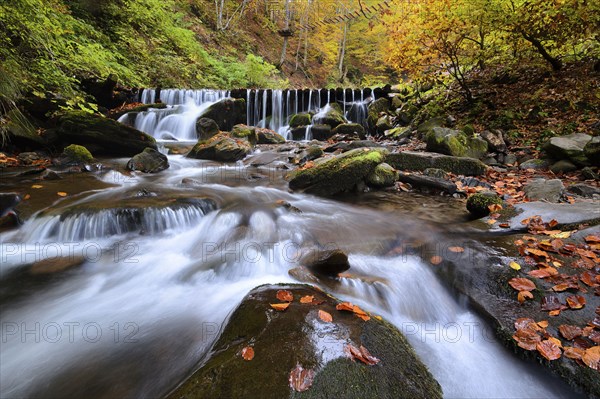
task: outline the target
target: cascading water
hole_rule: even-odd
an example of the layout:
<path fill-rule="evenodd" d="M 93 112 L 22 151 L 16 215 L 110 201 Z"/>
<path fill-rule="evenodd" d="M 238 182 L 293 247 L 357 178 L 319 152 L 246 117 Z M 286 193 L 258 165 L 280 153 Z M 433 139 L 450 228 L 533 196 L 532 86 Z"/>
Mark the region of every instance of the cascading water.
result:
<path fill-rule="evenodd" d="M 2 236 L 1 280 L 38 259 L 55 256 L 48 248 L 60 248 L 62 255 L 78 254 L 86 257 L 83 266 L 56 276 L 52 283 L 33 289 L 21 282 L 13 287 L 19 298 L 4 302 L 1 315 L 0 397 L 160 397 L 175 386 L 207 354 L 223 323 L 248 291 L 261 284 L 295 281 L 287 272 L 298 265 L 299 254 L 318 246 L 335 246 L 349 254 L 351 277 L 343 277 L 333 286 L 324 281 L 322 288 L 386 318 L 401 329 L 442 386 L 446 397 L 503 397 L 507 398 L 560 397 L 569 393 L 508 353 L 493 339 L 484 322 L 458 303 L 444 288 L 426 265 L 416 256 L 386 255 L 399 242 L 440 241 L 436 228 L 414 218 L 412 212 L 385 212 L 302 194 L 289 194 L 281 167 L 252 167 L 254 154 L 239 165 L 221 165 L 170 154 L 171 167 L 159 174 L 126 176 L 115 171 L 101 179 L 111 181 L 114 187 L 93 191 L 69 202 L 64 198 L 25 223 L 20 229 Z M 112 204 L 116 201 L 134 201 L 145 213 L 121 220 Z M 156 204 L 166 198 L 207 198 L 211 206 L 173 202 Z M 247 178 L 258 173 L 268 177 L 264 181 Z M 301 211 L 292 212 L 280 205 L 282 201 Z M 273 154 L 287 160 L 288 152 Z"/>
<path fill-rule="evenodd" d="M 160 89 L 160 98 L 163 103 L 169 105 L 176 105 L 187 104 L 191 98 L 197 106 L 208 102 L 213 103 L 230 96 L 230 91 L 224 90 L 201 89 L 197 90 L 183 89 Z M 156 89 L 143 89 L 140 100 L 146 104 L 151 104 L 156 102 Z"/>

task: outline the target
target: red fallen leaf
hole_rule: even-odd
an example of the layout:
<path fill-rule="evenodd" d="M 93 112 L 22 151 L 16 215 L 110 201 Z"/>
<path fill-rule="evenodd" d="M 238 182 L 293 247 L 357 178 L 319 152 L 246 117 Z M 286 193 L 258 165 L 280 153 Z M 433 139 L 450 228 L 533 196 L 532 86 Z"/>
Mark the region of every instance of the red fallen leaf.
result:
<path fill-rule="evenodd" d="M 573 340 L 573 346 L 579 348 L 584 349 L 584 350 L 589 348 L 593 346 L 591 342 L 590 341 L 586 339 L 581 337 L 578 337 Z"/>
<path fill-rule="evenodd" d="M 326 311 L 320 310 L 318 312 L 318 317 L 323 321 L 329 323 L 333 321 L 332 315 Z"/>
<path fill-rule="evenodd" d="M 504 228 L 510 228 L 510 224 L 508 223 L 501 223 L 500 222 L 499 227 Z"/>
<path fill-rule="evenodd" d="M 541 342 L 536 345 L 537 351 L 545 358 L 550 361 L 555 360 L 560 358 L 562 353 L 560 347 L 552 340 L 548 339 Z"/>
<path fill-rule="evenodd" d="M 582 356 L 582 361 L 589 367 L 596 370 L 600 370 L 600 346 L 595 346 L 585 350 L 584 354 Z"/>
<path fill-rule="evenodd" d="M 564 350 L 564 356 L 571 359 L 577 360 L 581 360 L 583 355 L 585 351 L 584 349 L 573 347 L 565 347 Z"/>
<path fill-rule="evenodd" d="M 249 361 L 250 361 L 253 359 L 254 355 L 254 351 L 252 347 L 248 346 L 243 348 L 241 354 L 244 360 Z"/>
<path fill-rule="evenodd" d="M 527 327 L 528 328 L 518 329 L 512 337 L 517 343 L 519 347 L 523 348 L 523 349 L 532 351 L 535 350 L 538 343 L 541 342 L 541 337 L 534 329 Z"/>
<path fill-rule="evenodd" d="M 300 303 L 305 304 L 312 303 L 314 299 L 314 296 L 310 295 L 308 295 L 300 298 Z"/>
<path fill-rule="evenodd" d="M 278 311 L 284 311 L 289 307 L 290 303 L 289 302 L 287 303 L 282 303 L 270 304 L 270 306 L 274 309 Z"/>
<path fill-rule="evenodd" d="M 293 300 L 293 296 L 291 292 L 287 290 L 278 290 L 276 296 L 278 300 L 286 302 L 292 302 Z"/>
<path fill-rule="evenodd" d="M 588 338 L 594 342 L 596 344 L 600 344 L 600 331 L 594 330 L 589 334 Z"/>
<path fill-rule="evenodd" d="M 533 270 L 527 273 L 530 276 L 543 279 L 548 277 L 553 276 L 558 274 L 558 272 L 555 268 L 551 267 L 546 268 Z"/>
<path fill-rule="evenodd" d="M 582 306 L 585 306 L 586 301 L 584 297 L 579 295 L 571 295 L 573 296 L 568 296 L 566 299 L 568 306 L 572 309 L 580 309 L 584 307 Z"/>
<path fill-rule="evenodd" d="M 380 362 L 381 360 L 371 355 L 365 347 L 361 345 L 360 349 L 351 344 L 346 344 L 345 349 L 346 353 L 348 353 L 352 359 L 356 359 L 368 365 L 374 365 Z"/>
<path fill-rule="evenodd" d="M 294 390 L 298 392 L 303 392 L 309 389 L 312 385 L 314 378 L 315 374 L 313 370 L 309 369 L 304 369 L 300 364 L 296 364 L 298 365 L 290 372 L 289 381 L 290 387 Z"/>
<path fill-rule="evenodd" d="M 598 284 L 595 280 L 595 276 L 592 272 L 588 271 L 584 272 L 580 275 L 580 280 L 590 287 L 594 287 L 598 286 Z"/>
<path fill-rule="evenodd" d="M 563 324 L 559 326 L 559 331 L 562 336 L 566 339 L 569 340 L 573 340 L 573 339 L 582 335 L 582 330 L 581 328 L 576 326 Z"/>
<path fill-rule="evenodd" d="M 520 303 L 524 303 L 527 299 L 532 299 L 534 298 L 532 293 L 528 291 L 520 291 L 518 294 L 517 298 Z"/>
<path fill-rule="evenodd" d="M 564 246 L 564 244 L 562 240 L 558 238 L 555 239 L 551 241 L 551 243 L 552 246 L 555 251 L 557 251 Z"/>
<path fill-rule="evenodd" d="M 567 283 L 563 283 L 555 285 L 552 288 L 553 291 L 558 292 L 562 292 L 570 288 L 572 288 L 571 284 Z"/>
<path fill-rule="evenodd" d="M 511 278 L 513 279 L 509 280 L 509 285 L 518 291 L 530 291 L 536 289 L 536 287 L 534 283 L 530 280 L 526 278 Z"/>
<path fill-rule="evenodd" d="M 566 306 L 561 303 L 558 297 L 554 296 L 550 295 L 552 296 L 546 296 L 542 298 L 541 303 L 541 309 L 545 311 L 549 311 L 560 310 L 566 309 Z"/>
<path fill-rule="evenodd" d="M 552 228 L 559 224 L 558 223 L 555 219 L 553 219 L 548 223 L 548 227 L 551 228 Z"/>

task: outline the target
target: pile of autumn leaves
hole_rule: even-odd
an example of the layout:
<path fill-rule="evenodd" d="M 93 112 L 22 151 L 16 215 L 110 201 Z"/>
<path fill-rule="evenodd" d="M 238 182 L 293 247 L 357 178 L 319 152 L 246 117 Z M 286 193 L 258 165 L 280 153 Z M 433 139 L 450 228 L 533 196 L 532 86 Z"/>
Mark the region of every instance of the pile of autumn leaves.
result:
<path fill-rule="evenodd" d="M 315 374 L 314 370 L 310 369 L 305 369 L 298 363 L 295 368 L 291 370 L 289 377 L 289 383 L 291 388 L 299 393 L 308 390 L 312 385 Z M 357 347 L 349 342 L 344 348 L 345 355 L 353 360 L 358 360 L 368 365 L 375 365 L 381 361 L 377 358 L 372 356 L 364 346 Z M 286 290 L 278 290 L 276 296 L 280 303 L 270 303 L 271 308 L 282 312 L 286 310 L 294 300 L 293 292 Z M 362 320 L 366 321 L 370 320 L 370 316 L 358 306 L 348 302 L 341 302 L 335 307 L 339 311 L 344 311 L 351 312 Z M 300 304 L 309 305 L 321 305 L 325 301 L 315 299 L 314 295 L 307 295 L 300 298 Z M 247 361 L 251 361 L 254 357 L 255 353 L 253 347 L 247 346 L 242 349 L 241 354 L 242 358 Z M 329 312 L 319 309 L 318 314 L 319 319 L 325 323 L 333 323 L 333 317 Z"/>
<path fill-rule="evenodd" d="M 543 285 L 550 286 L 547 290 L 556 293 L 569 292 L 564 303 L 557 295 L 552 294 L 543 296 L 540 303 L 540 310 L 548 312 L 548 316 L 557 316 L 564 310 L 578 311 L 586 305 L 585 294 L 600 296 L 600 275 L 598 271 L 600 248 L 600 235 L 589 235 L 584 238 L 585 243 L 579 244 L 570 243 L 564 244 L 563 239 L 569 238 L 572 232 L 552 229 L 557 225 L 555 219 L 545 224 L 538 215 L 521 221 L 532 235 L 524 235 L 522 239 L 515 241 L 524 264 L 528 266 L 527 275 L 541 280 Z M 520 318 L 516 320 L 513 338 L 521 348 L 531 351 L 537 351 L 548 361 L 559 359 L 562 355 L 590 368 L 600 371 L 600 306 L 595 309 L 595 318 L 582 327 L 564 324 L 558 326 L 559 335 L 570 344 L 565 344 L 559 339 L 551 335 L 547 330 L 549 322 L 545 320 L 537 322 L 530 318 Z M 516 277 L 509 280 L 509 285 L 518 292 L 517 299 L 522 303 L 535 297 L 530 293 L 538 288 L 532 280 L 524 277 Z M 565 266 L 567 260 L 569 268 L 575 273 L 558 272 L 560 268 Z M 521 264 L 512 261 L 509 266 L 515 270 L 521 270 Z M 537 239 L 533 234 L 541 237 Z"/>

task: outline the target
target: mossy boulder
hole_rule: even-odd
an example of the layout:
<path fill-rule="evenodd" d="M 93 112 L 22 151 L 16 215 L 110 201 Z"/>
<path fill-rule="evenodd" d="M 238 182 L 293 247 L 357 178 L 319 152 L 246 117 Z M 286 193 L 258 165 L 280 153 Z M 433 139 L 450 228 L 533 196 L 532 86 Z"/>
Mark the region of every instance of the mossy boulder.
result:
<path fill-rule="evenodd" d="M 380 117 L 381 113 L 389 111 L 390 107 L 390 102 L 385 98 L 379 98 L 369 104 L 368 109 L 367 123 L 370 131 L 375 132 L 377 123 Z"/>
<path fill-rule="evenodd" d="M 276 132 L 272 130 L 263 128 L 256 128 L 257 140 L 258 144 L 282 144 L 286 142 L 285 138 Z"/>
<path fill-rule="evenodd" d="M 480 218 L 486 216 L 490 214 L 489 206 L 495 204 L 502 205 L 503 201 L 496 193 L 490 191 L 486 192 L 476 193 L 470 196 L 467 200 L 466 206 L 468 211 L 475 217 Z"/>
<path fill-rule="evenodd" d="M 290 119 L 289 126 L 292 128 L 300 127 L 301 126 L 307 126 L 311 124 L 312 122 L 312 116 L 310 113 L 304 112 L 306 113 L 300 113 L 292 115 Z"/>
<path fill-rule="evenodd" d="M 584 146 L 583 150 L 586 157 L 590 164 L 597 166 L 600 166 L 600 136 L 595 136 Z"/>
<path fill-rule="evenodd" d="M 394 185 L 395 182 L 398 176 L 398 173 L 393 167 L 386 163 L 381 163 L 367 176 L 365 180 L 368 185 L 374 187 L 386 187 Z"/>
<path fill-rule="evenodd" d="M 375 169 L 377 165 L 383 162 L 387 150 L 382 149 L 364 148 L 358 148 L 330 158 L 321 158 L 313 167 L 305 169 L 300 169 L 293 172 L 290 177 L 289 187 L 293 190 L 303 189 L 309 193 L 319 195 L 328 196 L 350 190 L 358 184 L 362 183 L 366 177 Z"/>
<path fill-rule="evenodd" d="M 196 124 L 196 132 L 198 140 L 207 140 L 211 137 L 219 133 L 219 127 L 217 123 L 213 120 L 209 118 L 204 117 L 197 119 Z"/>
<path fill-rule="evenodd" d="M 446 118 L 441 116 L 437 116 L 430 119 L 418 125 L 417 130 L 418 136 L 421 138 L 425 137 L 429 133 L 436 127 L 444 127 L 446 123 Z"/>
<path fill-rule="evenodd" d="M 379 133 L 383 133 L 393 127 L 393 124 L 390 116 L 388 115 L 383 115 L 378 119 L 376 124 L 377 132 Z"/>
<path fill-rule="evenodd" d="M 246 120 L 246 104 L 244 99 L 225 98 L 209 106 L 198 118 L 209 118 L 215 121 L 219 127 L 220 130 L 225 131 L 230 131 L 235 125 L 244 123 Z"/>
<path fill-rule="evenodd" d="M 541 170 L 546 169 L 550 166 L 549 165 L 548 161 L 544 159 L 529 159 L 529 160 L 522 162 L 519 166 L 520 169 L 525 170 L 530 169 L 537 170 Z"/>
<path fill-rule="evenodd" d="M 486 141 L 477 137 L 470 137 L 463 133 L 462 131 L 439 127 L 435 127 L 426 134 L 425 138 L 428 152 L 429 151 L 460 157 L 468 157 L 478 159 L 482 158 L 487 153 L 488 145 Z"/>
<path fill-rule="evenodd" d="M 323 141 L 326 141 L 333 136 L 333 133 L 330 125 L 326 124 L 315 124 L 313 125 L 312 125 L 310 129 L 311 129 L 312 139 Z"/>
<path fill-rule="evenodd" d="M 91 153 L 83 146 L 78 145 L 72 144 L 63 149 L 61 156 L 65 158 L 68 163 L 83 164 L 92 162 L 94 159 Z"/>
<path fill-rule="evenodd" d="M 409 127 L 398 127 L 387 130 L 384 133 L 385 136 L 391 139 L 400 140 L 407 138 L 409 138 L 412 134 L 413 130 Z"/>
<path fill-rule="evenodd" d="M 207 140 L 198 142 L 187 155 L 187 157 L 199 159 L 211 160 L 223 162 L 234 162 L 243 159 L 252 149 L 248 141 L 244 139 L 234 138 L 229 133 L 222 132 Z"/>
<path fill-rule="evenodd" d="M 585 166 L 589 165 L 588 157 L 585 155 L 584 150 L 585 146 L 592 140 L 592 136 L 581 133 L 575 133 L 564 136 L 553 137 L 543 145 L 543 149 L 550 158 L 557 160 L 567 159 L 580 166 Z"/>
<path fill-rule="evenodd" d="M 396 111 L 397 121 L 401 124 L 406 126 L 412 123 L 417 114 L 419 109 L 413 104 L 405 103 L 401 108 Z"/>
<path fill-rule="evenodd" d="M 317 159 L 323 156 L 324 152 L 322 148 L 318 146 L 309 146 L 309 147 L 305 149 L 302 155 L 302 161 L 309 161 Z"/>
<path fill-rule="evenodd" d="M 157 173 L 170 167 L 167 156 L 154 149 L 146 148 L 144 151 L 132 157 L 126 165 L 127 169 L 134 171 L 141 171 L 145 173 Z"/>
<path fill-rule="evenodd" d="M 320 112 L 313 116 L 312 121 L 314 125 L 318 124 L 327 125 L 332 129 L 339 125 L 347 122 L 343 114 L 341 107 L 337 104 L 329 104 L 324 108 Z"/>
<path fill-rule="evenodd" d="M 365 130 L 363 126 L 357 123 L 343 123 L 335 127 L 332 131 L 333 135 L 340 134 L 340 135 L 349 136 L 358 135 L 359 139 L 364 140 L 366 136 Z"/>
<path fill-rule="evenodd" d="M 25 116 L 19 111 L 12 109 L 2 116 L 7 135 L 5 140 L 0 137 L 0 148 L 3 148 L 9 145 L 12 145 L 20 149 L 38 149 L 44 147 L 47 141 L 38 134 L 34 126 L 30 124 Z"/>
<path fill-rule="evenodd" d="M 388 322 L 372 317 L 366 322 L 349 312 L 339 311 L 335 308 L 339 301 L 319 290 L 307 285 L 266 285 L 252 289 L 231 316 L 221 335 L 211 350 L 211 357 L 182 384 L 166 397 L 170 399 L 231 398 L 343 398 L 347 399 L 380 398 L 442 398 L 441 387 L 416 355 L 401 332 Z M 315 374 L 314 379 L 304 392 L 294 391 L 290 386 L 290 373 L 299 365 Z M 363 346 L 380 361 L 373 366 L 349 359 L 346 347 L 350 344 L 357 347 Z M 274 310 L 269 304 L 282 302 L 276 298 L 279 290 L 290 290 L 294 300 L 285 311 Z M 240 355 L 244 347 L 253 347 L 254 357 L 249 362 Z M 334 320 L 329 323 L 318 318 L 321 310 L 331 314 Z M 300 303 L 299 298 L 310 295 L 318 305 Z"/>
<path fill-rule="evenodd" d="M 154 138 L 142 132 L 108 118 L 82 111 L 70 111 L 59 117 L 57 128 L 53 131 L 58 141 L 67 144 L 77 144 L 85 146 L 88 150 L 97 155 L 101 154 L 115 156 L 132 156 L 141 152 L 146 148 L 150 148 L 157 149 L 156 142 Z"/>
<path fill-rule="evenodd" d="M 484 174 L 488 167 L 482 162 L 473 158 L 461 157 L 457 157 L 428 152 L 422 152 L 402 151 L 404 152 L 391 153 L 386 156 L 386 162 L 396 169 L 400 170 L 415 171 L 423 171 L 429 168 L 436 168 L 459 175 L 476 176 Z"/>
<path fill-rule="evenodd" d="M 233 137 L 248 140 L 249 144 L 253 146 L 257 144 L 258 140 L 255 127 L 248 126 L 244 124 L 239 124 L 234 126 L 231 130 L 231 136 Z"/>

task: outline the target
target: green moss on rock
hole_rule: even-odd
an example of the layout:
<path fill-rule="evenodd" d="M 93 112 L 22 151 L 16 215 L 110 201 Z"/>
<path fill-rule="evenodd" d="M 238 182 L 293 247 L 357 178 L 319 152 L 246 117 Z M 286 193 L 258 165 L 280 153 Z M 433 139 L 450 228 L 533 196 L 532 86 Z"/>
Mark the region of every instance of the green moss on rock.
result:
<path fill-rule="evenodd" d="M 88 163 L 93 161 L 93 157 L 91 153 L 83 146 L 72 144 L 64 148 L 63 152 L 63 156 L 69 159 L 69 161 L 77 163 Z"/>
<path fill-rule="evenodd" d="M 201 159 L 211 160 L 223 162 L 234 162 L 242 159 L 251 151 L 251 147 L 247 140 L 232 137 L 223 131 L 207 140 L 198 142 L 186 157 Z"/>
<path fill-rule="evenodd" d="M 70 111 L 61 116 L 58 121 L 58 127 L 54 131 L 58 140 L 66 144 L 75 144 L 84 145 L 87 149 L 96 154 L 103 154 L 117 156 L 132 156 L 141 152 L 146 148 L 150 148 L 157 149 L 156 142 L 154 138 L 142 132 L 128 126 L 119 123 L 111 119 L 81 111 Z"/>
<path fill-rule="evenodd" d="M 495 204 L 502 205 L 503 201 L 498 195 L 492 192 L 483 192 L 479 193 L 476 193 L 470 196 L 467 200 L 466 206 L 468 211 L 474 216 L 479 218 L 486 216 L 490 214 L 489 206 Z"/>
<path fill-rule="evenodd" d="M 302 126 L 306 126 L 310 125 L 312 121 L 312 117 L 310 113 L 299 113 L 291 116 L 289 124 L 290 128 L 294 128 Z"/>
<path fill-rule="evenodd" d="M 304 189 L 309 193 L 327 196 L 335 194 L 352 189 L 356 184 L 362 182 L 364 178 L 372 172 L 378 164 L 382 163 L 387 152 L 385 149 L 359 148 L 330 158 L 322 159 L 323 160 L 310 168 L 296 171 L 291 174 L 289 186 L 292 190 Z"/>
<path fill-rule="evenodd" d="M 393 167 L 386 163 L 381 163 L 366 177 L 365 181 L 369 186 L 378 187 L 385 187 L 394 185 L 395 182 L 398 176 L 398 173 Z"/>
<path fill-rule="evenodd" d="M 258 140 L 255 127 L 248 126 L 244 124 L 239 124 L 232 127 L 231 136 L 237 138 L 246 139 L 252 146 L 256 145 Z"/>

